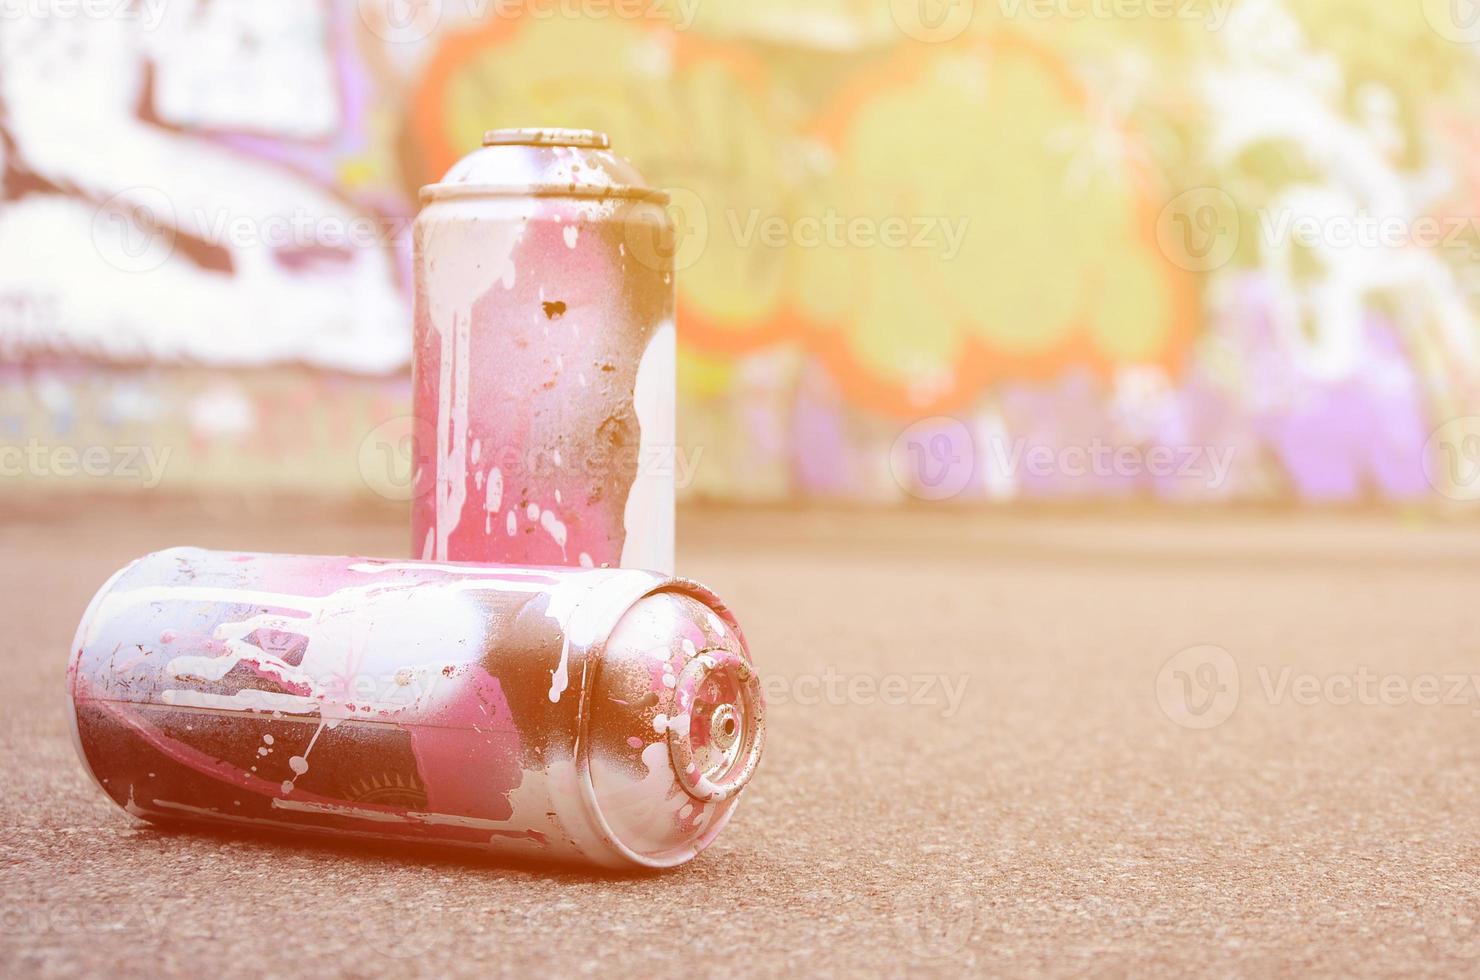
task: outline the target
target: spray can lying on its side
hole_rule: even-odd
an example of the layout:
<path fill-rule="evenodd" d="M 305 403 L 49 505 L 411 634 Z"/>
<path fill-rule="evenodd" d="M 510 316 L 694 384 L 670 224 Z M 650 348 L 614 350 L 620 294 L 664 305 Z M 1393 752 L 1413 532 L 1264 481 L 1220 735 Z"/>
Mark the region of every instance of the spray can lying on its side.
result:
<path fill-rule="evenodd" d="M 82 760 L 106 794 L 131 813 L 159 822 L 187 821 L 481 847 L 508 856 L 630 867 L 671 867 L 693 858 L 720 833 L 758 762 L 765 734 L 761 687 L 738 625 L 715 595 L 695 583 L 646 572 L 449 565 L 348 558 L 298 557 L 176 549 L 143 557 L 115 575 L 94 598 L 77 629 L 68 674 L 76 744 Z"/>

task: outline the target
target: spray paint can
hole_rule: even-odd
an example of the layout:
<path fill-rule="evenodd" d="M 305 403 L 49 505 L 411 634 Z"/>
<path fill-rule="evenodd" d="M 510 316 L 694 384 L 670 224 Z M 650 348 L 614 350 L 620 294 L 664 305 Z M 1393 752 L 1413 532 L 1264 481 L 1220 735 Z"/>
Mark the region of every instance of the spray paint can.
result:
<path fill-rule="evenodd" d="M 514 858 L 627 867 L 671 867 L 693 858 L 720 833 L 758 762 L 764 739 L 764 703 L 742 634 L 723 604 L 701 585 L 642 571 L 492 567 L 362 559 L 263 555 L 176 549 L 144 557 L 116 574 L 95 597 L 79 625 L 67 676 L 79 757 L 107 795 L 131 813 L 157 822 L 189 822 L 476 847 Z"/>
<path fill-rule="evenodd" d="M 438 183 L 424 188 L 415 231 L 415 324 L 413 553 L 426 560 L 673 570 L 675 431 L 674 233 L 665 193 L 648 187 L 631 164 L 611 152 L 607 136 L 586 130 L 495 130 Z"/>

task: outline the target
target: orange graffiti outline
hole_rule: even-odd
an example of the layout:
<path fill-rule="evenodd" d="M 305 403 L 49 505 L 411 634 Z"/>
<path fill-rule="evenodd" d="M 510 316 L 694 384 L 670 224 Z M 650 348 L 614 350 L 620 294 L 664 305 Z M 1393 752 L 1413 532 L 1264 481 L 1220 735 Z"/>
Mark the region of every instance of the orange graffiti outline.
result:
<path fill-rule="evenodd" d="M 1169 303 L 1169 322 L 1159 355 L 1131 362 L 1109 358 L 1093 341 L 1087 311 L 1076 315 L 1064 342 L 1032 354 L 998 349 L 966 331 L 951 365 L 954 379 L 949 388 L 924 401 L 911 397 L 908 385 L 878 375 L 853 351 L 845 324 L 815 320 L 783 297 L 770 317 L 740 329 L 725 326 L 679 295 L 678 314 L 682 339 L 707 354 L 742 355 L 787 342 L 798 342 L 829 368 L 845 398 L 855 406 L 898 417 L 947 413 L 971 406 L 990 385 L 1007 380 L 1049 381 L 1069 365 L 1080 364 L 1105 377 L 1127 363 L 1160 366 L 1172 375 L 1180 370 L 1194 339 L 1199 308 L 1197 280 L 1161 254 L 1156 235 L 1157 208 L 1147 192 L 1152 180 L 1133 162 L 1140 239 L 1150 255 L 1159 256 Z M 446 95 L 456 74 L 487 48 L 512 41 L 525 24 L 524 18 L 501 18 L 449 36 L 433 54 L 413 101 L 417 109 L 416 132 L 434 173 L 444 173 L 463 153 L 449 142 Z M 934 62 L 934 51 L 926 53 L 918 46 L 903 46 L 882 66 L 871 64 L 841 90 L 814 125 L 813 134 L 839 149 L 854 115 L 877 94 L 914 81 Z M 1031 59 L 1053 79 L 1068 102 L 1081 107 L 1088 102 L 1084 90 L 1061 59 L 1049 49 L 1013 32 L 1002 31 L 985 40 L 968 39 L 943 48 L 989 55 L 1008 54 Z M 725 61 L 750 89 L 764 85 L 764 76 L 754 61 L 729 44 L 684 35 L 678 36 L 674 64 L 681 67 L 712 59 Z"/>

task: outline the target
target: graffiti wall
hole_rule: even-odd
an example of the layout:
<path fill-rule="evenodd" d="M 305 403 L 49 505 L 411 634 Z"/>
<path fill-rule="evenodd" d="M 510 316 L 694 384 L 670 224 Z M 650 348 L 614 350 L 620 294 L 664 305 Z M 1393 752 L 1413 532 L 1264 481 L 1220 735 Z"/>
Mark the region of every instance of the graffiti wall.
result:
<path fill-rule="evenodd" d="M 159 487 L 395 495 L 408 485 L 409 229 L 417 194 L 492 128 L 538 124 L 600 129 L 672 198 L 679 228 L 680 434 L 685 494 L 727 500 L 1124 500 L 1422 503 L 1480 496 L 1480 333 L 1476 324 L 1480 21 L 1446 0 L 793 0 L 300 0 L 106 0 L 0 14 L 0 480 L 31 486 L 145 487 L 144 448 L 153 448 Z"/>

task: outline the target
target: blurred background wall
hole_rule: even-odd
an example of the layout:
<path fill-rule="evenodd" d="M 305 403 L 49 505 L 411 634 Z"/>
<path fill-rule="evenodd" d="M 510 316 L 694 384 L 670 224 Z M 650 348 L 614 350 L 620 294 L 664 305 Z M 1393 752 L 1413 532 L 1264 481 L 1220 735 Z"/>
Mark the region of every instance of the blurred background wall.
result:
<path fill-rule="evenodd" d="M 9 493 L 166 490 L 397 499 L 409 484 L 409 230 L 418 192 L 495 126 L 560 125 L 600 129 L 674 198 L 679 228 L 681 488 L 690 499 L 896 503 L 917 499 L 1337 503 L 1429 508 L 1480 494 L 1480 334 L 1476 328 L 1480 9 L 1460 0 L 317 0 L 0 0 L 0 481 Z"/>

